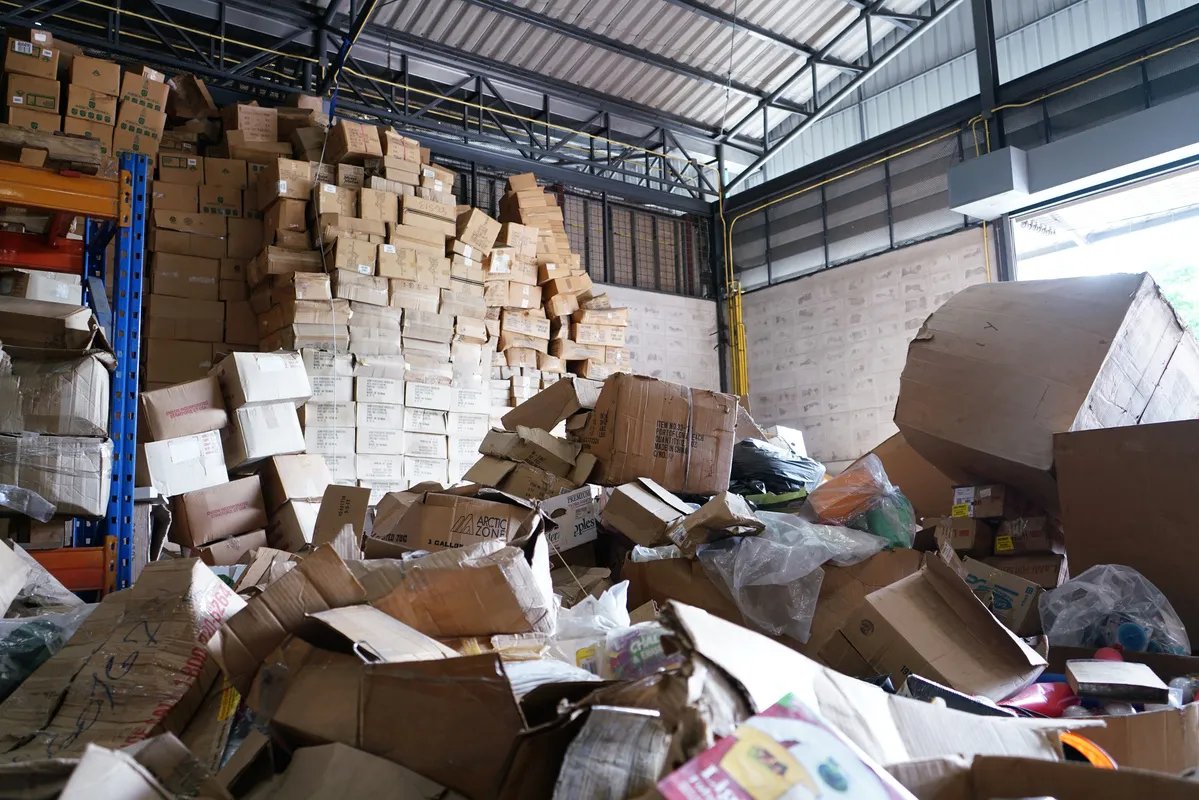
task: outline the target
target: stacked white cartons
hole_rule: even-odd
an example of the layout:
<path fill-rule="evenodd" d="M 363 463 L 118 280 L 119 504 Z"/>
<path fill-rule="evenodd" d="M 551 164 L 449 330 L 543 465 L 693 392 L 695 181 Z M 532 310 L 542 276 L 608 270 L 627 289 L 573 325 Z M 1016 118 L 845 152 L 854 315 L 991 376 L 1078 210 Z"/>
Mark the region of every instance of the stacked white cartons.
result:
<path fill-rule="evenodd" d="M 229 355 L 213 368 L 212 373 L 218 380 L 231 423 L 223 432 L 223 443 L 226 465 L 231 472 L 245 471 L 269 456 L 305 452 L 305 439 L 299 423 L 297 408 L 308 402 L 312 393 L 306 369 L 299 353 L 282 351 L 273 353 L 234 352 Z"/>
<path fill-rule="evenodd" d="M 403 465 L 405 448 L 404 419 L 404 358 L 395 356 L 363 356 L 355 367 L 354 389 L 357 402 L 355 468 L 358 485 L 372 490 L 370 504 L 374 505 L 383 494 L 407 488 Z"/>
<path fill-rule="evenodd" d="M 307 452 L 317 454 L 323 457 L 335 483 L 354 483 L 355 477 L 353 461 L 356 411 L 353 396 L 353 368 L 351 355 L 324 350 L 307 349 L 300 351 L 313 391 L 312 399 L 299 410 Z"/>
<path fill-rule="evenodd" d="M 605 348 L 603 363 L 593 359 L 567 363 L 573 373 L 589 379 L 604 380 L 614 372 L 630 372 L 630 352 L 627 347 L 626 334 L 628 323 L 628 308 L 611 308 L 606 294 L 599 294 L 582 301 L 582 308 L 572 313 L 571 340 L 584 345 L 601 345 Z"/>
<path fill-rule="evenodd" d="M 449 361 L 427 356 L 411 355 L 406 357 L 404 396 L 404 475 L 410 484 L 432 481 L 448 484 L 448 442 L 446 436 L 446 416 L 453 402 L 453 370 Z"/>

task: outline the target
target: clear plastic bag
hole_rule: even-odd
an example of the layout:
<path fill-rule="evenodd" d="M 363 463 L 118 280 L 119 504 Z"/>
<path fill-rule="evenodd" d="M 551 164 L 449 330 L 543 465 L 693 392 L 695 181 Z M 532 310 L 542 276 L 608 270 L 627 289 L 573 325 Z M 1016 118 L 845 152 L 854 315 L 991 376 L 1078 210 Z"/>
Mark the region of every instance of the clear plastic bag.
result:
<path fill-rule="evenodd" d="M 787 635 L 801 642 L 808 640 L 823 577 L 822 564 L 831 562 L 839 566 L 850 566 L 868 558 L 887 547 L 887 541 L 880 537 L 848 528 L 813 524 L 793 515 L 759 511 L 758 516 L 767 526 L 759 536 L 723 540 L 700 548 L 698 558 L 711 579 L 728 592 L 748 622 L 771 635 Z"/>
<path fill-rule="evenodd" d="M 881 462 L 875 454 L 869 454 L 811 493 L 807 502 L 822 522 L 862 530 L 886 539 L 892 546 L 911 547 L 916 524 L 915 512 L 910 502 L 889 480 Z"/>
<path fill-rule="evenodd" d="M 97 605 L 82 604 L 76 608 L 63 613 L 50 613 L 28 618 L 0 620 L 0 700 L 6 698 L 43 663 L 59 651 Z"/>
<path fill-rule="evenodd" d="M 1167 598 L 1148 580 L 1133 568 L 1117 565 L 1097 565 L 1042 596 L 1039 606 L 1043 627 L 1051 645 L 1100 648 L 1119 645 L 1129 650 L 1189 655 L 1191 650 L 1186 630 Z"/>
<path fill-rule="evenodd" d="M 64 612 L 84 605 L 83 600 L 69 590 L 18 544 L 13 546 L 13 551 L 29 568 L 24 585 L 5 613 L 6 617 L 31 617 L 45 614 L 49 611 Z"/>
<path fill-rule="evenodd" d="M 49 522 L 56 510 L 56 506 L 34 491 L 9 484 L 0 484 L 0 506 L 23 515 L 44 523 Z"/>
<path fill-rule="evenodd" d="M 676 545 L 671 544 L 652 548 L 639 545 L 635 545 L 630 556 L 631 560 L 635 562 L 647 562 L 651 561 L 676 559 L 684 557 L 681 551 Z"/>
<path fill-rule="evenodd" d="M 551 657 L 596 674 L 601 674 L 604 657 L 604 641 L 609 631 L 628 627 L 631 623 L 627 608 L 628 581 L 623 581 L 606 590 L 598 597 L 588 596 L 571 608 L 564 608 L 559 612 L 557 628 L 549 644 L 549 653 Z"/>

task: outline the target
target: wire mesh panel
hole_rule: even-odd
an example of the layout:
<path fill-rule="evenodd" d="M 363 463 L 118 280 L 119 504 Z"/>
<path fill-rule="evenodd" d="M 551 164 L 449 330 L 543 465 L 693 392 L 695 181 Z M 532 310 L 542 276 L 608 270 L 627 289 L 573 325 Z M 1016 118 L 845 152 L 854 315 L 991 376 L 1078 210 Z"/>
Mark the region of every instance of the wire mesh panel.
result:
<path fill-rule="evenodd" d="M 603 203 L 588 200 L 585 207 L 586 215 L 587 247 L 584 253 L 584 264 L 590 276 L 596 280 L 604 280 L 605 229 L 603 209 Z"/>
<path fill-rule="evenodd" d="M 563 211 L 566 230 L 572 252 L 581 254 L 586 252 L 586 239 L 587 233 L 585 227 L 584 216 L 585 199 L 577 195 L 567 194 L 563 197 Z"/>
<path fill-rule="evenodd" d="M 611 279 L 613 283 L 626 286 L 635 286 L 634 271 L 632 214 L 628 209 L 613 207 L 610 208 L 611 242 L 612 249 L 611 258 Z"/>
<path fill-rule="evenodd" d="M 648 215 L 633 211 L 633 250 L 635 269 L 635 286 L 642 288 L 657 288 L 660 281 L 657 262 L 656 242 L 653 235 L 652 220 Z"/>

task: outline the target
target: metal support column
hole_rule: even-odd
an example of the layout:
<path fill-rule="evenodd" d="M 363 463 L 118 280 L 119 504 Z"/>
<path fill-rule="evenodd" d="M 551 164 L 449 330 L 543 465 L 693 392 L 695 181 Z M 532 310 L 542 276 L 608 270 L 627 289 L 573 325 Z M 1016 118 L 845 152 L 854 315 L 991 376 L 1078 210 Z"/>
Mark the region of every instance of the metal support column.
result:
<path fill-rule="evenodd" d="M 116 354 L 117 364 L 112 379 L 110 437 L 113 443 L 113 462 L 110 501 L 104 530 L 105 546 L 116 551 L 110 568 L 115 570 L 114 589 L 123 589 L 132 585 L 135 469 L 137 442 L 138 385 L 141 333 L 142 286 L 145 262 L 145 224 L 147 204 L 148 160 L 143 154 L 122 153 L 120 162 L 122 211 L 128 207 L 129 217 L 128 224 L 119 228 L 113 279 L 114 310 L 112 346 Z"/>
<path fill-rule="evenodd" d="M 991 0 L 971 0 L 971 6 L 975 39 L 975 50 L 978 70 L 981 108 L 980 112 L 990 129 L 990 139 L 993 148 L 1002 147 L 1003 134 L 1002 125 L 992 111 L 999 105 L 998 97 L 1000 85 L 992 4 Z"/>

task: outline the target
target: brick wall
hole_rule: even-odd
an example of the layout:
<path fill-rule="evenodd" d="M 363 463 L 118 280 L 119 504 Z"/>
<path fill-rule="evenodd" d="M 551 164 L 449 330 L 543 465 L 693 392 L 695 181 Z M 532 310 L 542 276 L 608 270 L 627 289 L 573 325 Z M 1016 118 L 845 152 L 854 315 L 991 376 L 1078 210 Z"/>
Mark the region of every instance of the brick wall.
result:
<path fill-rule="evenodd" d="M 809 453 L 836 471 L 897 431 L 892 422 L 907 346 L 927 316 L 961 288 L 987 280 L 981 230 L 972 229 L 747 294 L 743 300 L 753 416 L 760 425 L 781 424 L 802 429 Z"/>
<path fill-rule="evenodd" d="M 608 293 L 614 307 L 627 307 L 631 310 L 628 343 L 634 372 L 698 388 L 719 390 L 719 364 L 716 349 L 716 306 L 714 301 L 608 285 L 599 288 Z"/>

